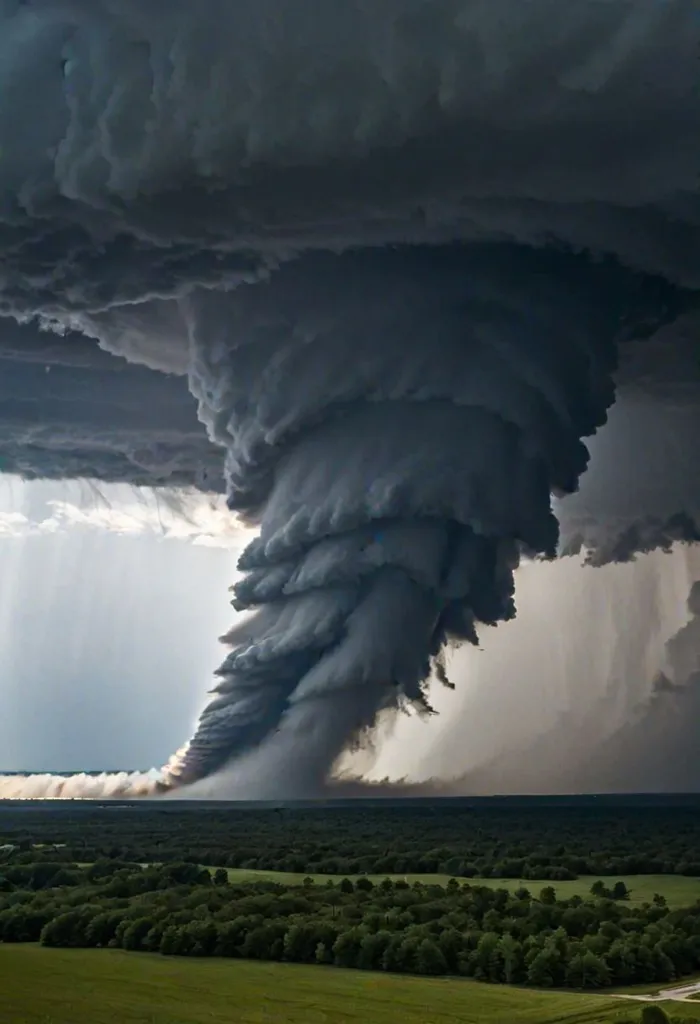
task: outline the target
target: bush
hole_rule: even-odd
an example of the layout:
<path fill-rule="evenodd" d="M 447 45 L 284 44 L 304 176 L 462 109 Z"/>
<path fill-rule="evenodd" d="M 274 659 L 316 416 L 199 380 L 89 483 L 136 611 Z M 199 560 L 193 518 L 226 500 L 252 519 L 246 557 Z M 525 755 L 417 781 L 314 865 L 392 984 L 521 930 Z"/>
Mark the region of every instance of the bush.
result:
<path fill-rule="evenodd" d="M 648 1005 L 643 1008 L 641 1015 L 641 1024 L 670 1024 L 668 1016 L 661 1007 L 653 1005 Z"/>

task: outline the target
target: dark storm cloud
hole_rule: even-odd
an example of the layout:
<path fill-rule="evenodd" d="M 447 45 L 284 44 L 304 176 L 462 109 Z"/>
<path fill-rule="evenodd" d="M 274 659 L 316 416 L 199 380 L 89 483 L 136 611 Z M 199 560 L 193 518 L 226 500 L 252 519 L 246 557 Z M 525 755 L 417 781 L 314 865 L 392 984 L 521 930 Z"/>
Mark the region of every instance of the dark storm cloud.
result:
<path fill-rule="evenodd" d="M 621 346 L 621 363 L 617 373 L 617 394 L 605 432 L 590 441 L 591 463 L 579 492 L 559 504 L 556 511 L 561 525 L 561 552 L 568 555 L 586 550 L 590 564 L 629 560 L 639 553 L 660 548 L 668 550 L 674 542 L 700 543 L 700 475 L 698 471 L 697 440 L 700 436 L 700 318 L 696 314 L 684 316 L 643 342 Z"/>
<path fill-rule="evenodd" d="M 142 486 L 196 487 L 213 491 L 223 489 L 222 454 L 210 444 L 197 419 L 196 406 L 183 378 L 167 377 L 104 352 L 92 341 L 80 335 L 60 336 L 8 321 L 0 324 L 0 469 L 29 478 L 69 478 L 84 477 L 107 482 L 125 481 Z"/>
<path fill-rule="evenodd" d="M 575 247 L 616 253 L 631 265 L 690 284 L 700 284 L 697 256 L 700 234 L 697 46 L 700 35 L 694 0 L 609 0 L 596 4 L 558 1 L 401 0 L 316 5 L 307 0 L 209 1 L 200 7 L 187 0 L 46 0 L 3 5 L 0 74 L 0 197 L 0 284 L 5 309 L 79 315 L 146 298 L 181 293 L 198 284 L 230 283 L 302 248 L 486 238 L 541 244 L 555 238 Z"/>
<path fill-rule="evenodd" d="M 244 558 L 236 605 L 258 610 L 234 633 L 213 702 L 172 774 L 189 778 L 209 771 L 275 731 L 288 769 L 306 736 L 302 782 L 319 778 L 347 742 L 372 723 L 379 709 L 408 701 L 426 707 L 423 680 L 449 637 L 475 640 L 478 622 L 494 623 L 514 615 L 512 574 L 521 550 L 553 557 L 559 538 L 549 493 L 571 493 L 588 461 L 583 439 L 603 424 L 612 403 L 618 342 L 649 335 L 693 305 L 687 290 L 700 287 L 700 140 L 697 93 L 698 24 L 694 0 L 606 0 L 597 4 L 556 0 L 392 0 L 319 5 L 306 0 L 192 1 L 188 0 L 3 0 L 0 8 L 0 312 L 96 338 L 105 349 L 151 368 L 132 378 L 98 365 L 9 361 L 6 426 L 8 467 L 32 472 L 207 485 L 223 448 L 230 505 L 261 529 Z M 642 504 L 632 521 L 690 514 L 685 484 L 664 512 Z M 211 442 L 192 429 L 181 378 L 186 372 Z"/>

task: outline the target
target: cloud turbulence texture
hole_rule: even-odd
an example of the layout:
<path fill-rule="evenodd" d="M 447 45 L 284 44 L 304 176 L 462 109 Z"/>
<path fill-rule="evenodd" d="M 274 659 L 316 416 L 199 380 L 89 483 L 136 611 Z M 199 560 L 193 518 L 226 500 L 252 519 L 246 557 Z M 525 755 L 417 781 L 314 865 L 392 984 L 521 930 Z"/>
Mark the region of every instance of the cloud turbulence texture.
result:
<path fill-rule="evenodd" d="M 669 473 L 684 483 L 661 503 L 619 508 L 612 468 L 591 508 L 574 507 L 564 533 L 570 550 L 586 546 L 602 562 L 677 538 L 697 541 L 700 501 L 678 468 L 691 462 L 700 388 L 674 372 L 662 396 L 654 390 L 682 344 L 696 346 L 700 259 L 698 23 L 695 0 L 570 0 L 395 0 L 318 4 L 287 0 L 169 0 L 0 0 L 0 361 L 0 452 L 13 472 L 217 489 L 222 450 L 229 507 L 260 532 L 242 556 L 234 605 L 252 613 L 224 639 L 232 646 L 195 735 L 166 769 L 171 784 L 201 779 L 264 743 L 269 786 L 309 793 L 322 783 L 338 755 L 386 709 L 408 703 L 428 711 L 426 680 L 450 640 L 477 642 L 479 625 L 513 617 L 513 572 L 522 554 L 554 557 L 560 537 L 550 498 L 575 491 L 589 459 L 584 439 L 605 423 L 618 381 L 626 405 L 677 416 Z M 645 495 L 651 465 L 641 464 L 626 490 Z M 199 404 L 197 425 L 185 384 Z"/>

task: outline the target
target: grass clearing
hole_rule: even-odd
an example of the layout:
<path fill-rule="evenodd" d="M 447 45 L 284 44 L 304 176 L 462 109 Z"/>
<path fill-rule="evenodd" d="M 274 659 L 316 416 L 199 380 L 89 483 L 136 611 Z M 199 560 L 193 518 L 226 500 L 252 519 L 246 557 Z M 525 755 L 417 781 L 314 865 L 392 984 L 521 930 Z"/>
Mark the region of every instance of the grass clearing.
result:
<path fill-rule="evenodd" d="M 691 906 L 700 898 L 700 879 L 673 875 L 640 875 L 605 878 L 606 884 L 611 886 L 617 880 L 624 881 L 631 893 L 629 903 L 633 905 L 651 901 L 655 893 L 663 894 L 671 907 Z M 536 897 L 544 886 L 553 885 L 559 899 L 567 899 L 575 895 L 590 897 L 590 888 L 597 876 L 583 876 L 573 881 L 554 882 L 546 880 L 531 880 L 482 878 L 464 879 L 459 880 L 475 885 L 481 885 L 491 888 L 504 888 L 512 891 L 524 886 Z M 228 869 L 229 881 L 234 882 L 269 880 L 291 885 L 301 885 L 306 877 L 310 877 L 317 885 L 324 885 L 329 880 L 337 883 L 344 877 L 355 879 L 361 876 L 326 875 L 241 869 Z M 443 874 L 426 874 L 422 875 L 368 875 L 371 881 L 377 883 L 387 876 L 395 880 L 404 879 L 411 884 L 417 881 L 426 884 L 447 885 L 451 876 Z"/>
<path fill-rule="evenodd" d="M 562 1024 L 613 1024 L 624 1016 L 638 1020 L 640 1005 L 598 995 L 546 992 L 485 985 L 461 979 L 426 979 L 329 968 L 234 960 L 186 960 L 112 950 L 47 949 L 33 945 L 0 945 L 0 1024 L 369 1024 Z M 700 1020 L 700 1007 L 685 1003 L 682 1010 Z"/>

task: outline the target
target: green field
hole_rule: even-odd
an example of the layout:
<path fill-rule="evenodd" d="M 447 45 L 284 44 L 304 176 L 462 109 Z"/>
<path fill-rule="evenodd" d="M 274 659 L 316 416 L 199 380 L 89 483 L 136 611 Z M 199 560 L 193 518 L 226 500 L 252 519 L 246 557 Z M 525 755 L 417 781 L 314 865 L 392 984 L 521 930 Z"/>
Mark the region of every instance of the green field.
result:
<path fill-rule="evenodd" d="M 671 907 L 691 906 L 700 898 L 700 879 L 674 875 L 640 875 L 636 876 L 621 876 L 631 893 L 629 903 L 634 904 L 651 901 L 655 893 L 663 894 Z M 567 899 L 574 895 L 590 897 L 590 887 L 597 878 L 583 876 L 575 881 L 552 882 L 545 880 L 529 880 L 484 878 L 459 879 L 460 882 L 496 888 L 504 888 L 512 891 L 524 885 L 535 897 L 544 886 L 554 885 L 559 899 Z M 228 869 L 230 882 L 270 880 L 292 885 L 301 885 L 305 877 L 310 877 L 317 884 L 324 885 L 329 879 L 337 883 L 344 876 L 292 873 L 238 869 Z M 410 884 L 417 883 L 446 885 L 452 876 L 440 874 L 390 875 L 393 879 L 406 879 Z M 369 875 L 370 880 L 376 883 L 388 876 L 383 875 Z M 610 886 L 619 879 L 617 877 L 603 879 Z M 348 876 L 355 879 L 360 876 Z"/>
<path fill-rule="evenodd" d="M 629 1019 L 638 1018 L 641 1006 L 604 996 L 521 990 L 454 979 L 432 980 L 326 968 L 239 961 L 169 959 L 151 955 L 105 950 L 56 950 L 33 946 L 0 946 L 0 1024 L 356 1024 L 583 1024 L 611 1024 L 629 1009 Z M 700 1016 L 700 1006 L 683 1005 L 683 1014 Z"/>

